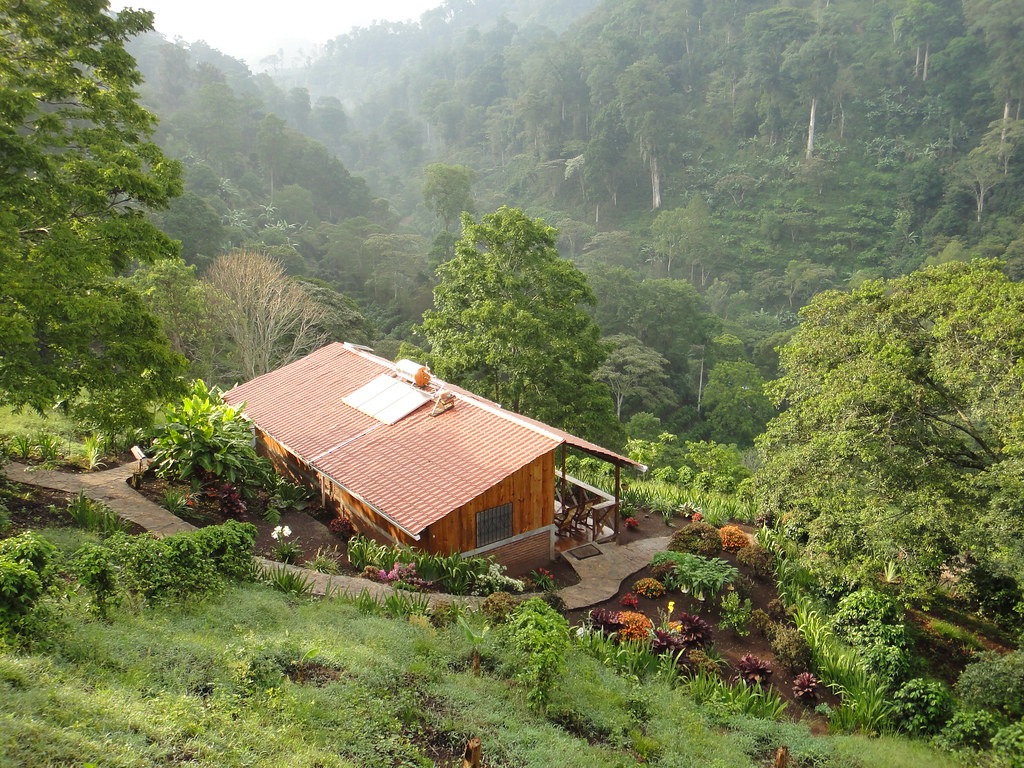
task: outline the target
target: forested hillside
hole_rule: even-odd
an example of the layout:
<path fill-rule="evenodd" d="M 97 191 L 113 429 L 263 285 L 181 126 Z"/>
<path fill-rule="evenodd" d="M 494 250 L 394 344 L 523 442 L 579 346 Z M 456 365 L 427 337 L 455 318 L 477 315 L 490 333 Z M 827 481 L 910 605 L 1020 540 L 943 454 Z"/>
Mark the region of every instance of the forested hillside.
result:
<path fill-rule="evenodd" d="M 187 192 L 160 221 L 198 264 L 228 244 L 263 243 L 294 273 L 319 277 L 356 299 L 384 336 L 424 344 L 409 328 L 431 304 L 433 270 L 451 256 L 459 210 L 483 213 L 509 203 L 559 229 L 559 250 L 584 270 L 597 297 L 595 316 L 611 346 L 606 372 L 623 422 L 644 411 L 656 414 L 673 433 L 748 444 L 773 411 L 765 399 L 755 397 L 737 421 L 735 402 L 777 374 L 774 349 L 796 326 L 796 311 L 821 289 L 855 287 L 868 278 L 899 276 L 923 265 L 982 256 L 1003 258 L 1011 278 L 1024 271 L 1019 109 L 1024 85 L 1024 8 L 1020 2 L 833 2 L 795 7 L 759 3 L 646 2 L 558 3 L 543 13 L 525 3 L 444 3 L 414 24 L 380 24 L 339 37 L 304 68 L 251 77 L 240 64 L 198 44 L 188 50 L 149 42 L 137 45 L 148 101 L 162 119 L 159 137 L 170 153 L 185 159 Z M 637 366 L 657 385 L 633 389 Z"/>

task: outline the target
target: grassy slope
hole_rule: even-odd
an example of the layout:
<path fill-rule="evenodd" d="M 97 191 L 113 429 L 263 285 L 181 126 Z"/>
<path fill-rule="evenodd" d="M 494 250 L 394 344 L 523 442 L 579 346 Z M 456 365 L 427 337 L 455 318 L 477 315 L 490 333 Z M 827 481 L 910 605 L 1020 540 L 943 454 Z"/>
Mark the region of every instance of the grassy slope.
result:
<path fill-rule="evenodd" d="M 502 647 L 499 631 L 491 631 L 484 645 L 485 675 L 476 679 L 467 670 L 468 647 L 459 630 L 439 630 L 361 613 L 351 604 L 338 601 L 294 602 L 261 586 L 237 586 L 221 599 L 163 611 L 121 612 L 110 625 L 88 619 L 75 599 L 61 608 L 69 627 L 46 650 L 26 655 L 8 651 L 0 655 L 0 766 L 154 766 L 432 766 L 430 744 L 448 745 L 452 755 L 471 734 L 482 738 L 487 766 L 633 766 L 646 757 L 653 766 L 758 766 L 779 744 L 787 744 L 803 766 L 946 766 L 947 760 L 906 741 L 811 737 L 803 726 L 732 719 L 727 728 L 677 692 L 658 685 L 635 685 L 581 654 L 574 654 L 545 719 L 530 712 L 512 679 L 518 666 L 515 657 Z M 305 658 L 339 670 L 338 679 L 319 686 L 280 680 L 282 666 Z"/>

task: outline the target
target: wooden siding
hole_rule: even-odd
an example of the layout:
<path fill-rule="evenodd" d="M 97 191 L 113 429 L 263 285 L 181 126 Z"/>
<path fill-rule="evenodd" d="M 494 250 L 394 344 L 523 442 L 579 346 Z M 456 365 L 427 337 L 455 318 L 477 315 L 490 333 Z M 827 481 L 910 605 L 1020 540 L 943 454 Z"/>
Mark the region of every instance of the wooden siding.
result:
<path fill-rule="evenodd" d="M 385 543 L 397 543 L 415 546 L 420 544 L 392 523 L 379 515 L 370 507 L 324 476 L 260 429 L 256 428 L 258 454 L 269 459 L 277 471 L 292 481 L 309 487 L 317 493 L 326 507 L 349 517 L 361 534 Z"/>
<path fill-rule="evenodd" d="M 546 453 L 426 529 L 418 542 L 356 497 L 321 474 L 257 427 L 257 452 L 271 461 L 277 471 L 291 480 L 316 490 L 327 507 L 350 517 L 360 533 L 382 542 L 406 544 L 436 553 L 464 552 L 476 549 L 476 513 L 511 502 L 513 506 L 513 536 L 553 524 L 555 489 L 555 450 Z M 539 542 L 534 540 L 528 548 L 532 557 L 539 549 Z M 524 545 L 514 547 L 516 555 L 521 556 Z"/>
<path fill-rule="evenodd" d="M 509 476 L 482 494 L 429 527 L 420 545 L 429 551 L 436 553 L 464 552 L 476 549 L 476 514 L 481 511 L 511 502 L 513 506 L 513 536 L 552 524 L 554 511 L 555 451 L 551 450 Z"/>

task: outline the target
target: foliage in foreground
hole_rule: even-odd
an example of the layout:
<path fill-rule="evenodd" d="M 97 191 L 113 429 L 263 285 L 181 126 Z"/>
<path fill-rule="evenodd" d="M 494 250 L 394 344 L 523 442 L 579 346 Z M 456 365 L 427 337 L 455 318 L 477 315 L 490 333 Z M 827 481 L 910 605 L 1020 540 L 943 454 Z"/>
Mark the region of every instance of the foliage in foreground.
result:
<path fill-rule="evenodd" d="M 117 610 L 109 623 L 92 621 L 78 602 L 68 605 L 66 630 L 52 638 L 50 652 L 32 654 L 0 653 L 0 685 L 7 715 L 0 736 L 0 766 L 94 762 L 110 766 L 137 766 L 184 759 L 197 766 L 301 766 L 428 765 L 439 760 L 434 749 L 456 754 L 470 736 L 480 736 L 488 764 L 499 766 L 609 768 L 646 762 L 653 766 L 715 765 L 724 768 L 751 768 L 784 743 L 799 763 L 832 768 L 928 765 L 945 768 L 944 758 L 904 741 L 812 737 L 803 726 L 746 719 L 710 702 L 698 707 L 684 692 L 654 679 L 641 686 L 571 647 L 565 647 L 565 669 L 553 678 L 544 715 L 532 710 L 517 677 L 532 649 L 510 642 L 518 628 L 495 627 L 474 643 L 457 623 L 439 629 L 415 617 L 394 621 L 345 599 L 310 602 L 252 585 L 234 587 L 223 597 L 153 611 Z M 484 674 L 474 676 L 468 662 L 474 648 L 482 654 Z"/>

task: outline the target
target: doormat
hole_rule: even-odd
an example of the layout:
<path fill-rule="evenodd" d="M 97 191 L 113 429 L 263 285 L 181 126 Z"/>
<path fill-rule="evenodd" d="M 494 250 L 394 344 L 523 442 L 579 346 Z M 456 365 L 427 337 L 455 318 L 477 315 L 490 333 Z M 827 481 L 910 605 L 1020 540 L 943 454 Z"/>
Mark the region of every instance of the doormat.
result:
<path fill-rule="evenodd" d="M 590 557 L 597 556 L 602 554 L 601 550 L 592 544 L 587 544 L 582 546 L 569 550 L 568 554 L 571 554 L 576 560 L 582 560 Z"/>

